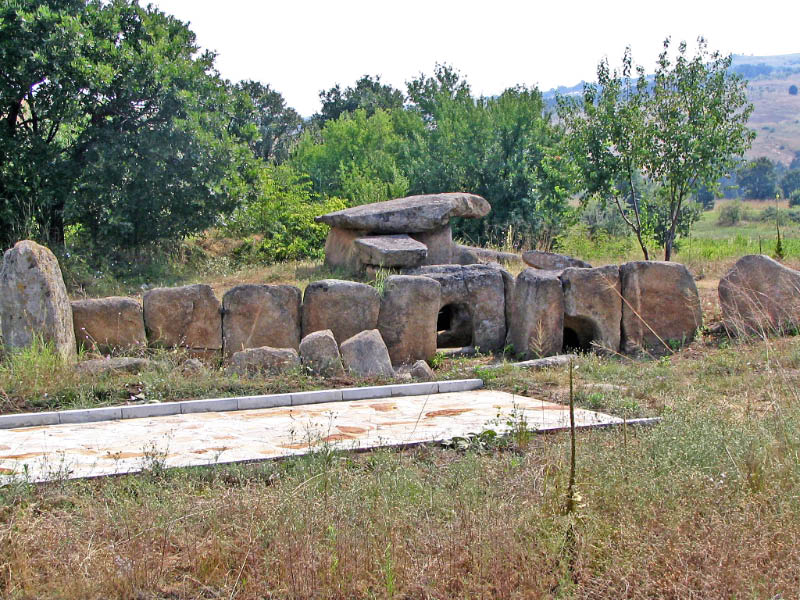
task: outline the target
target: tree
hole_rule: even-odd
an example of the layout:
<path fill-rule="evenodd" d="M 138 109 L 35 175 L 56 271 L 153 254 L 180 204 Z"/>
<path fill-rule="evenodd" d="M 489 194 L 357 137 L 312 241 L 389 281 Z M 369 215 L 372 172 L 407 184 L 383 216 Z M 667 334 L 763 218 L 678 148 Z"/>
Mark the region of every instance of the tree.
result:
<path fill-rule="evenodd" d="M 349 87 L 342 91 L 341 86 L 338 84 L 326 91 L 321 91 L 319 95 L 322 102 L 322 108 L 317 118 L 320 125 L 324 125 L 328 121 L 335 120 L 345 113 L 352 113 L 359 109 L 363 109 L 368 117 L 373 115 L 379 109 L 390 111 L 403 106 L 404 100 L 402 92 L 387 84 L 382 84 L 379 75 L 374 76 L 364 75 L 356 83 L 354 87 Z"/>
<path fill-rule="evenodd" d="M 791 86 L 790 84 L 789 91 L 788 89 L 790 95 L 798 95 L 798 88 L 796 85 L 792 84 Z"/>
<path fill-rule="evenodd" d="M 214 55 L 198 52 L 193 33 L 181 22 L 150 7 L 146 8 L 125 0 L 102 1 L 28 0 L 2 5 L 0 113 L 6 122 L 0 132 L 0 201 L 3 205 L 1 243 L 8 244 L 25 229 L 52 244 L 63 243 L 65 225 L 73 224 L 96 244 L 107 248 L 136 247 L 153 240 L 179 237 L 211 225 L 221 211 L 230 210 L 245 190 L 250 154 L 242 138 L 231 131 L 231 96 L 213 68 Z"/>
<path fill-rule="evenodd" d="M 255 126 L 257 132 L 250 143 L 250 147 L 256 157 L 279 164 L 287 160 L 293 145 L 301 133 L 303 122 L 302 117 L 292 108 L 287 106 L 282 95 L 269 86 L 249 80 L 237 83 L 233 90 L 237 94 L 234 126 L 241 137 L 248 137 L 244 130 L 249 125 Z"/>
<path fill-rule="evenodd" d="M 784 198 L 789 198 L 794 191 L 800 188 L 800 169 L 793 169 L 786 172 L 780 181 L 780 186 L 783 192 Z"/>
<path fill-rule="evenodd" d="M 370 117 L 365 109 L 359 109 L 352 113 L 342 113 L 338 119 L 327 122 L 318 133 L 309 131 L 304 134 L 292 156 L 291 163 L 297 171 L 306 173 L 311 177 L 314 193 L 343 198 L 353 205 L 377 202 L 405 195 L 408 188 L 408 181 L 397 161 L 403 152 L 404 140 L 395 130 L 394 114 L 379 109 Z"/>
<path fill-rule="evenodd" d="M 561 100 L 560 113 L 574 135 L 573 156 L 580 166 L 586 191 L 613 198 L 629 226 L 636 235 L 646 259 L 650 259 L 645 240 L 649 232 L 664 231 L 659 243 L 664 249 L 664 260 L 670 260 L 686 211 L 685 202 L 704 186 L 713 189 L 718 179 L 732 167 L 736 157 L 742 155 L 751 144 L 754 134 L 745 126 L 753 107 L 745 96 L 746 82 L 729 71 L 731 57 L 709 52 L 705 40 L 698 39 L 698 55 L 688 58 L 686 42 L 679 44 L 677 56 L 674 61 L 669 57 L 670 41 L 667 37 L 651 83 L 645 76 L 643 68 L 633 66 L 630 49 L 626 49 L 621 73 L 609 69 L 607 61 L 601 62 L 598 68 L 598 83 L 584 86 L 582 107 Z M 657 194 L 650 199 L 659 216 L 655 225 L 646 226 L 643 216 L 643 204 L 634 196 L 626 205 L 614 189 L 619 181 L 631 181 L 637 171 L 658 188 Z"/>
<path fill-rule="evenodd" d="M 774 198 L 777 188 L 777 181 L 774 164 L 767 157 L 761 157 L 745 164 L 737 173 L 737 180 L 745 198 L 756 199 L 767 199 Z"/>

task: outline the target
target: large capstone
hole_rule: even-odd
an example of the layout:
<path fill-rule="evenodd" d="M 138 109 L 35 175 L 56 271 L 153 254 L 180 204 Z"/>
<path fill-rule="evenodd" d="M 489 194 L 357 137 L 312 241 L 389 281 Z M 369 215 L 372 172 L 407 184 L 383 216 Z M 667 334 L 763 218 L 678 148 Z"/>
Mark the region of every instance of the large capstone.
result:
<path fill-rule="evenodd" d="M 527 269 L 518 275 L 513 290 L 509 340 L 518 356 L 537 358 L 561 353 L 563 343 L 564 301 L 561 282 L 558 277 L 558 272 Z"/>
<path fill-rule="evenodd" d="M 223 333 L 225 354 L 229 356 L 244 349 L 268 346 L 275 348 L 298 348 L 301 336 L 301 291 L 294 286 L 245 284 L 230 289 L 223 297 Z"/>
<path fill-rule="evenodd" d="M 317 217 L 316 221 L 338 228 L 384 234 L 422 232 L 433 231 L 447 225 L 452 217 L 479 218 L 488 215 L 491 205 L 483 198 L 474 194 L 462 193 L 443 193 L 413 196 L 353 207 Z"/>
<path fill-rule="evenodd" d="M 201 351 L 217 351 L 222 349 L 222 326 L 221 305 L 209 285 L 198 284 L 186 286 L 169 288 L 155 288 L 144 293 L 143 300 L 144 323 L 149 344 L 154 346 L 171 348 L 178 347 Z"/>
<path fill-rule="evenodd" d="M 581 268 L 591 268 L 591 264 L 576 258 L 561 254 L 534 250 L 530 250 L 522 253 L 522 260 L 528 265 L 534 268 L 544 270 L 562 270 L 570 267 Z"/>
<path fill-rule="evenodd" d="M 302 310 L 302 330 L 304 336 L 316 331 L 331 330 L 336 341 L 340 344 L 361 331 L 375 329 L 377 325 L 380 308 L 380 296 L 376 289 L 366 284 L 343 280 L 327 279 L 314 282 L 307 286 L 304 294 Z"/>
<path fill-rule="evenodd" d="M 105 353 L 109 352 L 139 349 L 146 347 L 147 343 L 145 332 L 142 307 L 135 299 L 124 297 L 105 297 L 107 298 L 79 300 L 71 302 L 75 335 L 79 347 Z"/>
<path fill-rule="evenodd" d="M 720 281 L 718 291 L 725 324 L 730 331 L 761 335 L 768 333 L 778 333 L 788 330 L 795 330 L 800 324 L 800 272 L 786 267 L 765 255 L 747 255 L 738 260 Z"/>
<path fill-rule="evenodd" d="M 441 287 L 437 281 L 423 276 L 397 275 L 388 277 L 385 283 L 378 322 L 378 329 L 387 346 L 392 363 L 396 365 L 412 363 L 418 360 L 427 360 L 435 356 L 437 345 L 437 319 L 440 307 Z"/>
<path fill-rule="evenodd" d="M 629 355 L 644 352 L 658 355 L 668 353 L 673 349 L 692 340 L 697 330 L 702 324 L 702 313 L 698 292 L 692 275 L 684 265 L 672 262 L 648 261 L 637 261 L 624 264 L 620 268 L 623 301 L 622 316 L 622 350 Z"/>
<path fill-rule="evenodd" d="M 622 300 L 619 267 L 615 265 L 595 268 L 567 268 L 560 275 L 564 296 L 564 349 L 568 351 L 575 350 L 596 350 L 602 353 L 616 354 L 620 348 L 620 341 L 622 310 Z"/>
<path fill-rule="evenodd" d="M 66 361 L 73 362 L 76 357 L 76 345 L 71 308 L 60 268 L 57 259 L 50 250 L 33 241 L 19 241 L 14 247 L 5 252 L 0 270 L 0 319 L 4 344 L 13 349 L 25 348 L 33 344 L 36 336 L 41 336 L 42 340 L 52 344 L 58 354 Z"/>
<path fill-rule="evenodd" d="M 378 330 L 363 331 L 344 341 L 340 346 L 344 367 L 353 374 L 360 377 L 374 377 L 381 376 L 390 377 L 394 376 L 394 372 L 386 345 Z"/>

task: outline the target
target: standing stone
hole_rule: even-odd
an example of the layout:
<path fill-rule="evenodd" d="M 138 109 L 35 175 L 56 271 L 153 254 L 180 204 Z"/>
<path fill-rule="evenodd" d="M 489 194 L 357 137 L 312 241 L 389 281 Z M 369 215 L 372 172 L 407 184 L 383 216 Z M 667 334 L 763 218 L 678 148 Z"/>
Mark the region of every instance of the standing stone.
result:
<path fill-rule="evenodd" d="M 106 297 L 108 298 L 79 300 L 71 302 L 75 335 L 78 345 L 90 350 L 95 349 L 104 353 L 116 350 L 129 350 L 146 347 L 147 343 L 145 332 L 142 308 L 135 299 L 123 297 Z"/>
<path fill-rule="evenodd" d="M 621 286 L 618 265 L 594 268 L 567 268 L 560 275 L 564 296 L 564 330 L 574 333 L 575 339 L 571 341 L 580 349 L 587 350 L 593 345 L 601 353 L 617 353 L 620 348 L 622 308 Z"/>
<path fill-rule="evenodd" d="M 518 275 L 514 287 L 512 299 L 512 314 L 509 339 L 517 354 L 524 358 L 550 356 L 561 352 L 563 345 L 564 301 L 561 282 L 557 272 L 527 269 Z"/>
<path fill-rule="evenodd" d="M 390 377 L 394 376 L 394 372 L 387 348 L 378 330 L 375 329 L 361 332 L 340 344 L 341 353 L 345 368 L 356 376 L 365 377 L 385 376 Z"/>
<path fill-rule="evenodd" d="M 622 348 L 625 353 L 633 354 L 645 351 L 656 355 L 669 353 L 673 346 L 691 341 L 702 322 L 702 312 L 698 293 L 694 280 L 686 267 L 680 263 L 655 261 L 637 261 L 624 264 L 620 268 L 623 301 L 622 316 Z"/>
<path fill-rule="evenodd" d="M 144 321 L 149 345 L 169 348 L 180 347 L 201 351 L 211 350 L 216 351 L 222 349 L 222 329 L 221 306 L 210 285 L 197 284 L 172 288 L 155 288 L 144 293 L 143 300 Z"/>
<path fill-rule="evenodd" d="M 324 330 L 311 333 L 302 339 L 299 346 L 301 360 L 304 366 L 309 369 L 312 373 L 328 377 L 343 373 L 343 368 L 338 346 L 331 330 Z"/>
<path fill-rule="evenodd" d="M 449 264 L 453 262 L 454 245 L 452 239 L 452 232 L 450 224 L 432 231 L 420 232 L 413 232 L 409 234 L 412 238 L 426 246 L 427 250 L 427 254 L 425 258 L 422 262 L 423 265 L 434 265 Z"/>
<path fill-rule="evenodd" d="M 0 320 L 4 344 L 10 348 L 22 348 L 32 345 L 35 335 L 40 335 L 44 341 L 52 343 L 56 351 L 65 361 L 74 362 L 76 358 L 76 346 L 71 307 L 58 261 L 50 250 L 31 241 L 19 241 L 13 248 L 5 252 L 0 273 Z"/>
<path fill-rule="evenodd" d="M 224 350 L 226 357 L 244 349 L 268 346 L 275 348 L 298 348 L 301 336 L 300 317 L 301 293 L 297 287 L 286 285 L 267 285 L 248 284 L 237 286 L 229 290 L 223 297 L 223 326 Z"/>
<path fill-rule="evenodd" d="M 243 375 L 254 374 L 262 372 L 270 374 L 275 374 L 298 367 L 300 363 L 300 359 L 296 350 L 292 348 L 276 348 L 265 346 L 264 347 L 250 348 L 233 354 L 229 371 Z"/>
<path fill-rule="evenodd" d="M 397 275 L 388 277 L 385 283 L 378 322 L 378 329 L 388 349 L 392 364 L 404 364 L 420 360 L 427 360 L 435 356 L 437 344 L 437 320 L 440 306 L 441 286 L 437 281 L 423 276 Z"/>
<path fill-rule="evenodd" d="M 454 334 L 452 342 L 448 341 L 447 332 L 441 333 L 438 345 L 444 347 L 472 345 L 486 351 L 498 350 L 504 346 L 506 337 L 505 286 L 501 268 L 497 265 L 493 266 L 476 264 L 467 266 L 453 265 L 425 266 L 415 270 L 410 273 L 426 276 L 439 282 L 441 286 L 440 310 L 445 307 L 450 317 L 450 331 Z"/>
<path fill-rule="evenodd" d="M 359 251 L 355 244 L 355 240 L 366 235 L 366 231 L 344 229 L 337 227 L 331 227 L 326 239 L 325 250 L 325 265 L 332 269 L 339 268 L 355 272 L 359 271 L 362 267 L 359 257 Z"/>
<path fill-rule="evenodd" d="M 731 269 L 720 281 L 718 291 L 725 325 L 731 331 L 760 335 L 771 332 L 779 332 L 785 328 L 796 328 L 800 323 L 800 272 L 786 267 L 765 255 L 748 255 L 739 259 Z"/>
<path fill-rule="evenodd" d="M 302 331 L 304 336 L 315 331 L 326 330 L 332 331 L 336 341 L 340 344 L 359 332 L 376 328 L 380 309 L 380 296 L 376 289 L 364 283 L 331 279 L 315 281 L 308 285 L 304 294 L 302 310 Z"/>

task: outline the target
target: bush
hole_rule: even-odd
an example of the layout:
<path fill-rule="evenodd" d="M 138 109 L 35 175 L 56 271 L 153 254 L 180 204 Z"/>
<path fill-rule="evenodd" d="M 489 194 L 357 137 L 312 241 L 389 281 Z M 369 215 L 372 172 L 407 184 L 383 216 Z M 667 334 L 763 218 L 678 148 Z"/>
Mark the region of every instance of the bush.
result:
<path fill-rule="evenodd" d="M 718 219 L 718 224 L 721 226 L 732 226 L 738 224 L 742 219 L 744 210 L 741 202 L 735 201 L 723 206 L 720 211 Z"/>
<path fill-rule="evenodd" d="M 234 256 L 242 262 L 270 262 L 306 258 L 322 258 L 328 227 L 315 222 L 314 217 L 347 207 L 346 201 L 336 198 L 321 198 L 311 193 L 311 182 L 287 166 L 263 168 L 259 177 L 258 196 L 242 204 L 220 226 L 227 235 L 246 238 L 245 243 L 234 252 Z"/>
<path fill-rule="evenodd" d="M 800 189 L 796 189 L 790 194 L 789 199 L 789 206 L 793 207 L 800 206 Z"/>

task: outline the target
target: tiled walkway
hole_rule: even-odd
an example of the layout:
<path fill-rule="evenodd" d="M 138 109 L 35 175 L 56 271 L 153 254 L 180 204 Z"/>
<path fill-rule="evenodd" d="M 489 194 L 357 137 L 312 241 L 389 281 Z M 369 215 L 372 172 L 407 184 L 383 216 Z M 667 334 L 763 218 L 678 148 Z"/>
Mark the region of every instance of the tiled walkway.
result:
<path fill-rule="evenodd" d="M 191 414 L 78 424 L 69 424 L 0 430 L 0 484 L 20 476 L 32 481 L 100 476 L 140 471 L 158 465 L 172 467 L 267 459 L 307 453 L 327 443 L 341 449 L 361 449 L 445 440 L 485 430 L 506 431 L 522 417 L 532 431 L 567 427 L 569 423 L 568 407 L 497 391 L 477 390 L 471 391 L 382 399 L 335 402 L 289 407 Z M 582 426 L 618 423 L 619 419 L 596 412 L 576 409 L 576 422 Z"/>

